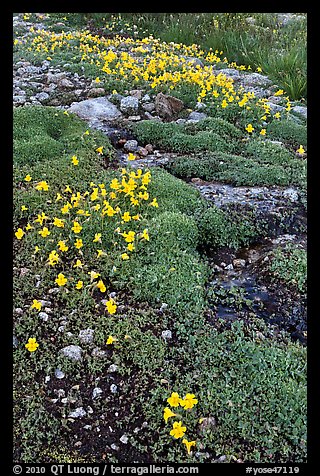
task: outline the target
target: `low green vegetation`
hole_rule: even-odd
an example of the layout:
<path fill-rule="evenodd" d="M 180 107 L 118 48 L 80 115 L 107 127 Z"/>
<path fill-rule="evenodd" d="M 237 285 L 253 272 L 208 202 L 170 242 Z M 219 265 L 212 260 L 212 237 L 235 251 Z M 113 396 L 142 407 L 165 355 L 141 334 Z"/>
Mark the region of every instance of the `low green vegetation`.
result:
<path fill-rule="evenodd" d="M 277 282 L 281 282 L 292 287 L 297 289 L 302 293 L 306 293 L 307 283 L 307 254 L 306 250 L 298 248 L 290 244 L 289 244 L 284 247 L 279 247 L 270 254 L 270 264 L 268 264 L 268 269 L 272 281 Z"/>

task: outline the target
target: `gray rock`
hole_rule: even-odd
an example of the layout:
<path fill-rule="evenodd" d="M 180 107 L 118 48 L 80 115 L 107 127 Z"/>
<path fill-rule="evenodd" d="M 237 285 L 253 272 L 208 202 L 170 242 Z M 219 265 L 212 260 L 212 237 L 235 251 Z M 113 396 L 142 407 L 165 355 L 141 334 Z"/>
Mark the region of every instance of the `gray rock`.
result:
<path fill-rule="evenodd" d="M 16 347 L 14 348 L 18 347 L 18 340 L 15 335 L 14 337 L 13 335 L 13 347 Z"/>
<path fill-rule="evenodd" d="M 146 148 L 139 146 L 137 149 L 137 153 L 142 157 L 146 157 L 148 154 L 148 150 Z"/>
<path fill-rule="evenodd" d="M 228 77 L 232 78 L 235 81 L 239 81 L 241 78 L 240 71 L 232 68 L 224 68 L 222 69 L 216 70 L 215 73 L 216 74 L 222 73 Z"/>
<path fill-rule="evenodd" d="M 151 113 L 151 112 L 155 110 L 155 104 L 152 102 L 146 102 L 142 104 L 142 108 L 146 111 Z"/>
<path fill-rule="evenodd" d="M 162 303 L 160 309 L 159 308 L 160 312 L 162 312 L 166 309 L 168 308 L 168 304 L 166 303 Z"/>
<path fill-rule="evenodd" d="M 141 120 L 141 116 L 139 115 L 130 115 L 127 120 L 130 121 L 136 122 Z"/>
<path fill-rule="evenodd" d="M 225 269 L 229 270 L 233 270 L 233 264 L 230 263 L 230 264 L 225 267 Z"/>
<path fill-rule="evenodd" d="M 93 389 L 92 398 L 95 399 L 99 398 L 102 394 L 103 392 L 101 388 L 97 387 L 96 387 Z"/>
<path fill-rule="evenodd" d="M 235 259 L 234 258 L 233 263 L 234 268 L 240 268 L 245 267 L 246 263 L 247 262 L 243 259 Z"/>
<path fill-rule="evenodd" d="M 151 100 L 151 96 L 150 98 L 149 94 L 147 94 L 143 96 L 141 100 L 143 102 L 150 102 Z"/>
<path fill-rule="evenodd" d="M 21 308 L 15 308 L 14 311 L 16 314 L 21 315 L 23 314 L 23 309 Z"/>
<path fill-rule="evenodd" d="M 65 377 L 65 375 L 63 371 L 60 371 L 62 370 L 58 368 L 56 369 L 55 370 L 55 376 L 57 379 L 61 379 Z"/>
<path fill-rule="evenodd" d="M 84 344 L 89 344 L 93 342 L 94 334 L 94 330 L 89 328 L 88 329 L 82 330 L 79 333 L 79 337 L 80 341 Z"/>
<path fill-rule="evenodd" d="M 111 393 L 115 394 L 116 392 L 117 394 L 118 389 L 117 385 L 113 384 L 111 384 L 110 389 Z"/>
<path fill-rule="evenodd" d="M 93 98 L 105 95 L 105 90 L 102 88 L 94 88 L 96 87 L 92 88 L 88 91 L 88 97 Z M 81 90 L 77 90 L 77 95 L 79 96 L 82 92 Z"/>
<path fill-rule="evenodd" d="M 120 447 L 119 449 L 119 445 L 118 447 L 115 443 L 113 443 L 110 445 L 111 449 L 113 449 L 115 451 L 119 451 Z"/>
<path fill-rule="evenodd" d="M 82 358 L 81 351 L 82 353 L 82 348 L 76 345 L 70 345 L 65 347 L 60 351 L 63 355 L 71 360 L 76 361 L 80 361 Z"/>
<path fill-rule="evenodd" d="M 138 112 L 139 106 L 139 101 L 137 97 L 132 96 L 129 96 L 122 98 L 120 102 L 120 109 L 123 113 L 128 114 L 134 114 Z"/>
<path fill-rule="evenodd" d="M 22 95 L 17 95 L 13 96 L 13 102 L 17 104 L 24 104 L 26 101 L 26 97 Z"/>
<path fill-rule="evenodd" d="M 107 352 L 97 347 L 94 350 L 93 348 L 92 354 L 91 352 L 92 357 L 100 359 L 107 358 L 108 356 Z"/>
<path fill-rule="evenodd" d="M 184 58 L 186 62 L 193 66 L 200 66 L 202 69 L 204 66 L 204 65 L 202 61 L 198 58 L 194 57 L 182 56 L 182 58 Z"/>
<path fill-rule="evenodd" d="M 142 98 L 142 96 L 143 90 L 138 89 L 136 90 L 130 90 L 129 94 L 134 97 L 136 97 L 138 100 Z"/>
<path fill-rule="evenodd" d="M 127 140 L 123 147 L 127 152 L 135 152 L 137 151 L 138 143 L 136 140 Z"/>
<path fill-rule="evenodd" d="M 208 118 L 207 114 L 206 114 L 202 112 L 198 112 L 195 111 L 191 112 L 188 118 L 188 120 L 193 120 L 191 121 L 197 122 L 206 118 L 207 116 Z"/>
<path fill-rule="evenodd" d="M 279 112 L 283 112 L 285 109 L 285 107 L 270 101 L 269 101 L 265 103 L 268 105 L 269 105 L 271 113 L 273 114 Z"/>
<path fill-rule="evenodd" d="M 172 332 L 169 330 L 164 330 L 161 335 L 164 340 L 168 340 L 172 339 Z"/>
<path fill-rule="evenodd" d="M 118 370 L 118 366 L 115 364 L 111 364 L 108 369 L 107 372 L 112 373 L 117 371 Z"/>
<path fill-rule="evenodd" d="M 46 100 L 49 99 L 49 94 L 45 92 L 40 92 L 35 95 L 35 97 L 36 99 L 41 102 Z"/>
<path fill-rule="evenodd" d="M 39 318 L 46 322 L 48 320 L 49 316 L 46 312 L 39 312 L 38 317 L 39 315 Z"/>
<path fill-rule="evenodd" d="M 86 414 L 86 412 L 83 407 L 79 407 L 73 411 L 68 415 L 70 419 L 71 418 L 80 418 L 85 416 Z"/>
<path fill-rule="evenodd" d="M 62 78 L 64 79 L 60 79 L 62 80 L 58 82 L 60 83 L 58 83 L 61 88 L 68 89 L 72 89 L 74 88 L 74 84 L 68 79 L 66 78 Z"/>
<path fill-rule="evenodd" d="M 293 111 L 300 114 L 306 118 L 307 118 L 307 107 L 305 106 L 295 106 L 292 108 L 292 112 Z"/>
<path fill-rule="evenodd" d="M 258 73 L 252 73 L 248 74 L 243 74 L 241 79 L 241 83 L 245 86 L 264 86 L 266 87 L 271 85 L 272 81 L 266 76 L 262 75 Z"/>
<path fill-rule="evenodd" d="M 121 113 L 116 106 L 109 101 L 106 97 L 100 97 L 98 98 L 88 99 L 71 105 L 69 112 L 77 114 L 81 118 L 89 122 L 89 126 L 95 127 L 103 125 L 103 121 L 112 121 L 121 118 Z"/>

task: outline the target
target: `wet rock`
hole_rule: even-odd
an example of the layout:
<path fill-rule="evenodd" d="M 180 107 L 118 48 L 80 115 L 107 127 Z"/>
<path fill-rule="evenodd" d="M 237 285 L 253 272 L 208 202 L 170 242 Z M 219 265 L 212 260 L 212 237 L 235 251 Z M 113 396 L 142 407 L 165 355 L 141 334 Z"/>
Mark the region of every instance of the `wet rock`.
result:
<path fill-rule="evenodd" d="M 137 151 L 138 143 L 136 140 L 130 140 L 126 141 L 123 147 L 127 152 L 135 152 Z"/>
<path fill-rule="evenodd" d="M 155 99 L 155 110 L 157 114 L 161 117 L 168 119 L 172 118 L 172 117 L 183 109 L 184 105 L 182 101 L 174 97 L 164 94 L 160 92 L 157 95 Z"/>
<path fill-rule="evenodd" d="M 118 392 L 118 389 L 117 385 L 113 384 L 111 384 L 110 389 L 111 393 L 115 394 L 116 393 Z"/>
<path fill-rule="evenodd" d="M 55 376 L 57 379 L 61 379 L 65 377 L 65 373 L 60 369 L 59 368 L 55 369 Z"/>
<path fill-rule="evenodd" d="M 240 268 L 245 267 L 246 263 L 247 262 L 243 259 L 235 259 L 234 258 L 233 263 L 234 268 Z"/>
<path fill-rule="evenodd" d="M 208 118 L 207 114 L 206 114 L 202 112 L 198 112 L 195 111 L 191 112 L 188 118 L 189 121 L 197 122 L 206 118 L 207 116 Z"/>
<path fill-rule="evenodd" d="M 69 112 L 77 114 L 81 118 L 88 121 L 90 127 L 98 127 L 103 125 L 103 121 L 113 121 L 121 117 L 121 113 L 116 106 L 109 101 L 106 97 L 100 97 L 98 98 L 88 99 L 71 105 Z"/>
<path fill-rule="evenodd" d="M 111 364 L 108 369 L 107 371 L 108 373 L 112 373 L 118 371 L 118 366 L 115 364 Z"/>
<path fill-rule="evenodd" d="M 82 354 L 81 356 L 82 350 L 82 348 L 76 345 L 70 345 L 65 347 L 60 351 L 63 355 L 71 360 L 75 361 L 79 361 L 82 360 Z"/>
<path fill-rule="evenodd" d="M 128 443 L 128 439 L 127 435 L 122 435 L 120 439 L 120 440 L 123 444 L 127 444 Z"/>
<path fill-rule="evenodd" d="M 84 344 L 89 344 L 93 342 L 94 334 L 94 330 L 89 328 L 88 329 L 82 330 L 79 333 L 79 337 L 80 341 Z"/>
<path fill-rule="evenodd" d="M 47 320 L 48 322 L 49 315 L 45 312 L 39 312 L 39 315 L 38 313 L 39 318 L 46 322 Z"/>
<path fill-rule="evenodd" d="M 92 399 L 96 399 L 100 397 L 101 397 L 101 396 L 103 392 L 101 388 L 97 387 L 93 389 L 92 398 Z"/>
<path fill-rule="evenodd" d="M 169 330 L 165 330 L 163 331 L 162 332 L 161 336 L 165 341 L 168 340 L 172 339 L 172 332 Z"/>
<path fill-rule="evenodd" d="M 87 414 L 83 407 L 79 407 L 73 411 L 68 415 L 70 419 L 71 418 L 81 418 L 85 416 Z"/>
<path fill-rule="evenodd" d="M 283 193 L 283 195 L 286 199 L 287 198 L 292 202 L 297 202 L 299 198 L 299 194 L 298 193 L 295 189 L 291 188 L 287 188 Z"/>
<path fill-rule="evenodd" d="M 120 104 L 120 109 L 123 113 L 128 114 L 134 114 L 138 112 L 139 106 L 139 101 L 137 97 L 132 96 L 129 96 L 122 98 Z"/>

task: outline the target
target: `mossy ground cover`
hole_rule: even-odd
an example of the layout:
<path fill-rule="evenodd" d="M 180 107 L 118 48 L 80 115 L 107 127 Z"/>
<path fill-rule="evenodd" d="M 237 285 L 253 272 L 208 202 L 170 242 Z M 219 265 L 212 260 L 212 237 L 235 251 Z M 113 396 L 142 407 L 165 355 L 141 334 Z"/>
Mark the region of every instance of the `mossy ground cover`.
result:
<path fill-rule="evenodd" d="M 14 461 L 19 462 L 141 462 L 166 462 L 193 463 L 213 460 L 225 454 L 227 462 L 302 462 L 306 460 L 306 349 L 287 335 L 271 336 L 267 326 L 258 318 L 226 325 L 209 320 L 207 286 L 210 270 L 203 248 L 238 247 L 248 244 L 261 230 L 250 210 L 245 215 L 208 205 L 197 190 L 162 168 L 117 168 L 113 147 L 105 136 L 88 128 L 84 122 L 57 109 L 41 106 L 14 110 L 14 281 L 13 285 L 14 303 Z M 134 128 L 137 138 L 169 151 L 187 154 L 185 161 L 174 163 L 169 171 L 183 178 L 197 176 L 239 184 L 287 185 L 304 183 L 303 159 L 295 155 L 296 148 L 305 143 L 302 129 L 269 127 L 272 138 L 286 142 L 282 148 L 272 147 L 259 136 L 261 106 L 240 112 L 238 107 L 208 109 L 212 117 L 195 124 L 184 124 L 141 122 Z M 92 42 L 87 34 L 74 32 L 69 39 L 63 35 L 50 53 L 45 49 L 58 39 L 42 33 L 30 50 L 28 41 L 15 43 L 15 55 L 26 55 L 39 61 L 51 55 L 52 65 L 68 59 L 76 69 L 84 65 L 88 76 L 102 75 L 100 65 L 90 63 L 90 55 L 80 59 L 78 46 Z M 150 84 L 159 80 L 156 73 L 151 80 L 136 63 L 134 69 L 146 91 L 163 89 L 194 104 L 204 85 L 180 82 L 170 91 L 169 84 Z M 292 283 L 292 269 L 301 257 L 294 257 L 289 274 L 285 272 L 284 258 L 278 256 L 274 262 L 280 280 Z M 128 87 L 128 82 L 106 71 L 104 86 L 108 91 Z M 189 454 L 183 438 L 174 438 L 173 423 L 179 421 L 186 427 L 184 438 L 194 443 Z M 80 360 L 74 361 L 62 355 L 61 350 L 69 345 L 81 346 Z M 178 406 L 171 406 L 169 398 L 176 391 L 179 395 Z M 190 47 L 179 52 L 197 57 L 198 49 Z M 257 130 L 253 138 L 245 128 L 250 122 Z M 182 67 L 178 72 L 186 77 L 195 73 Z M 176 414 L 164 419 L 164 408 L 169 408 Z M 187 394 L 193 394 L 197 402 L 187 405 Z M 31 337 L 40 345 L 33 351 L 32 343 L 25 347 Z M 84 412 L 80 418 L 71 415 L 79 407 Z M 162 57 L 158 57 L 154 68 L 161 70 Z M 111 55 L 104 60 L 105 69 L 114 59 Z M 217 60 L 202 57 L 207 66 Z M 91 337 L 83 341 L 83 332 L 89 330 Z M 164 58 L 170 47 L 162 45 Z M 124 53 L 121 59 L 126 63 L 129 57 Z M 58 379 L 57 369 L 65 375 Z M 124 67 L 131 71 L 130 61 Z M 188 175 L 193 166 L 195 175 Z"/>

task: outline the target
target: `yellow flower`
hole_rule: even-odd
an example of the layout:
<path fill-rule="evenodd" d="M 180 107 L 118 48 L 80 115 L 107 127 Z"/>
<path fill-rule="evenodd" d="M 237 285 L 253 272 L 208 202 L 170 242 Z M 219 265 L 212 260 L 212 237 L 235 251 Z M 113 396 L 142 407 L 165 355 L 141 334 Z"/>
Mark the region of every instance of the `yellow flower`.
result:
<path fill-rule="evenodd" d="M 296 150 L 297 153 L 302 155 L 303 153 L 304 155 L 305 151 L 302 145 L 300 145 L 299 149 Z"/>
<path fill-rule="evenodd" d="M 63 114 L 67 116 L 69 116 L 69 113 L 66 111 L 65 110 Z M 48 59 L 48 58 L 47 57 L 47 59 Z"/>
<path fill-rule="evenodd" d="M 43 229 L 37 232 L 41 235 L 41 236 L 45 238 L 46 237 L 49 235 L 50 235 L 51 232 L 49 231 L 47 227 L 43 227 Z"/>
<path fill-rule="evenodd" d="M 170 435 L 177 439 L 183 437 L 185 432 L 186 432 L 186 427 L 184 426 L 182 426 L 182 422 L 180 421 L 178 422 L 174 422 L 173 424 L 173 428 L 170 432 Z"/>
<path fill-rule="evenodd" d="M 106 287 L 102 280 L 100 279 L 96 285 L 96 286 L 103 294 L 106 290 Z"/>
<path fill-rule="evenodd" d="M 31 223 L 28 223 L 25 228 L 26 231 L 28 231 L 34 228 L 29 224 Z"/>
<path fill-rule="evenodd" d="M 122 253 L 121 256 L 122 259 L 125 260 L 129 260 L 129 255 L 126 253 Z"/>
<path fill-rule="evenodd" d="M 115 302 L 111 297 L 106 303 L 106 307 L 109 314 L 115 314 L 117 307 L 116 303 Z"/>
<path fill-rule="evenodd" d="M 73 266 L 74 268 L 78 268 L 78 267 L 82 268 L 83 266 L 83 264 L 80 259 L 77 259 L 75 264 Z"/>
<path fill-rule="evenodd" d="M 253 132 L 254 128 L 253 128 L 252 124 L 248 124 L 246 128 L 245 128 L 249 133 Z"/>
<path fill-rule="evenodd" d="M 57 250 L 53 250 L 49 255 L 49 260 L 48 258 L 49 264 L 53 266 L 59 262 L 59 256 L 56 251 Z"/>
<path fill-rule="evenodd" d="M 125 212 L 122 216 L 122 219 L 126 222 L 130 221 L 131 220 L 131 216 L 129 212 Z"/>
<path fill-rule="evenodd" d="M 23 228 L 17 228 L 19 229 L 15 232 L 15 236 L 20 240 L 23 237 L 25 233 L 22 229 Z"/>
<path fill-rule="evenodd" d="M 149 237 L 148 230 L 146 229 L 144 229 L 142 234 L 141 237 L 142 238 L 143 238 L 148 241 L 149 241 Z"/>
<path fill-rule="evenodd" d="M 24 205 L 21 206 L 21 211 L 27 211 L 28 209 L 29 208 Z"/>
<path fill-rule="evenodd" d="M 170 395 L 172 396 L 168 398 L 167 401 L 168 402 L 170 406 L 175 407 L 179 406 L 181 400 L 178 393 L 176 392 L 174 392 Z"/>
<path fill-rule="evenodd" d="M 97 152 L 100 154 L 104 153 L 103 152 L 103 146 L 101 146 L 97 148 L 96 151 Z"/>
<path fill-rule="evenodd" d="M 171 417 L 173 417 L 177 415 L 171 411 L 167 406 L 165 409 L 164 407 L 164 412 L 163 416 L 165 421 L 167 422 L 167 420 Z"/>
<path fill-rule="evenodd" d="M 79 222 L 75 221 L 74 220 L 74 224 L 72 228 L 71 228 L 74 233 L 77 234 L 81 232 L 82 228 L 82 227 Z"/>
<path fill-rule="evenodd" d="M 135 247 L 133 244 L 134 243 L 130 243 L 127 245 L 127 249 L 130 251 L 134 251 Z"/>
<path fill-rule="evenodd" d="M 158 208 L 159 206 L 156 198 L 155 197 L 149 205 L 153 206 Z"/>
<path fill-rule="evenodd" d="M 84 133 L 84 135 L 89 135 L 90 134 L 89 130 L 86 130 Z"/>
<path fill-rule="evenodd" d="M 66 192 L 72 193 L 72 190 L 69 185 L 67 185 L 64 191 L 64 192 L 68 193 Z"/>
<path fill-rule="evenodd" d="M 136 156 L 130 152 L 128 155 L 128 160 L 130 161 L 134 161 L 136 158 Z"/>
<path fill-rule="evenodd" d="M 77 239 L 75 243 L 74 242 L 74 246 L 78 249 L 81 249 L 79 248 L 83 247 L 83 243 L 82 239 Z"/>
<path fill-rule="evenodd" d="M 182 443 L 186 445 L 187 451 L 189 455 L 191 451 L 191 446 L 196 446 L 196 441 L 188 441 L 187 439 L 183 439 L 182 442 Z"/>
<path fill-rule="evenodd" d="M 103 250 L 99 249 L 97 251 L 97 258 L 101 257 L 101 256 L 105 255 L 105 252 Z"/>
<path fill-rule="evenodd" d="M 36 338 L 30 338 L 29 337 L 27 345 L 26 343 L 25 346 L 30 352 L 34 352 L 38 348 L 39 344 L 36 342 Z"/>
<path fill-rule="evenodd" d="M 279 112 L 278 112 L 274 114 L 274 117 L 277 119 L 279 119 L 281 116 Z"/>
<path fill-rule="evenodd" d="M 265 136 L 266 134 L 266 129 L 261 129 L 260 134 L 261 135 Z"/>
<path fill-rule="evenodd" d="M 100 275 L 100 274 L 94 271 L 91 271 L 87 273 L 90 275 L 91 282 L 95 279 L 97 279 Z"/>
<path fill-rule="evenodd" d="M 68 246 L 66 246 L 65 241 L 62 241 L 62 240 L 58 242 L 58 244 L 59 250 L 63 252 L 68 250 Z"/>
<path fill-rule="evenodd" d="M 37 309 L 38 311 L 40 310 L 42 306 L 41 302 L 40 302 L 36 299 L 34 299 L 32 305 L 31 304 L 31 309 Z"/>
<path fill-rule="evenodd" d="M 262 72 L 262 71 L 261 67 L 257 67 L 256 71 L 258 72 Z"/>
<path fill-rule="evenodd" d="M 59 273 L 57 278 L 55 280 L 56 284 L 58 284 L 58 286 L 64 286 L 67 282 L 67 277 L 66 279 L 63 273 Z"/>
<path fill-rule="evenodd" d="M 94 81 L 97 83 L 100 83 L 102 81 L 98 78 L 100 77 L 96 77 Z"/>
<path fill-rule="evenodd" d="M 55 217 L 53 223 L 54 226 L 61 227 L 61 228 L 64 227 L 64 220 L 62 220 L 58 218 Z"/>
<path fill-rule="evenodd" d="M 278 91 L 274 93 L 274 96 L 279 96 L 284 94 L 284 90 L 283 89 L 279 89 Z"/>
<path fill-rule="evenodd" d="M 24 179 L 26 182 L 30 182 L 32 179 L 32 178 L 29 174 L 27 175 L 26 176 Z"/>
<path fill-rule="evenodd" d="M 187 393 L 184 399 L 180 399 L 180 405 L 186 409 L 190 409 L 199 402 L 198 401 L 197 398 L 196 400 L 194 394 Z"/>
<path fill-rule="evenodd" d="M 95 233 L 95 239 L 94 237 L 93 242 L 100 242 L 101 244 L 101 235 L 102 237 L 101 233 Z"/>
<path fill-rule="evenodd" d="M 46 181 L 41 181 L 40 183 L 39 181 L 35 188 L 38 190 L 41 190 L 48 191 L 49 187 L 49 186 Z"/>
<path fill-rule="evenodd" d="M 106 342 L 107 345 L 113 344 L 113 342 L 117 341 L 117 339 L 110 335 L 109 336 Z"/>
<path fill-rule="evenodd" d="M 75 288 L 79 290 L 83 288 L 83 281 L 79 280 L 76 285 Z"/>
<path fill-rule="evenodd" d="M 77 166 L 79 163 L 79 159 L 78 161 L 77 156 L 73 155 L 75 156 L 72 156 L 71 160 L 73 165 Z"/>
<path fill-rule="evenodd" d="M 58 201 L 63 199 L 62 195 L 59 193 L 57 193 L 57 196 L 55 201 Z"/>
<path fill-rule="evenodd" d="M 129 231 L 127 234 L 126 232 L 122 233 L 122 236 L 125 237 L 125 241 L 129 243 L 133 242 L 135 237 L 135 232 L 133 231 Z"/>

